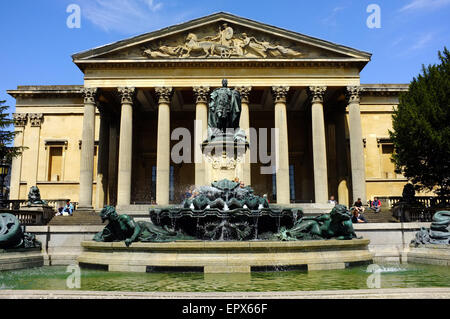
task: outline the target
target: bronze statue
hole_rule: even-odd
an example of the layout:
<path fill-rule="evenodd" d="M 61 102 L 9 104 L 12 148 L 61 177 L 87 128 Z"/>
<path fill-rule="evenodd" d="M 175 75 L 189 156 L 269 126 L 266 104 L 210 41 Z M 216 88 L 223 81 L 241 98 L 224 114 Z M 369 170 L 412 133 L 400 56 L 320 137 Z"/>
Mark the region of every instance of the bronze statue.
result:
<path fill-rule="evenodd" d="M 240 94 L 238 91 L 228 88 L 228 81 L 225 79 L 222 80 L 222 87 L 214 90 L 211 94 L 210 99 L 209 108 L 208 129 L 214 130 L 219 129 L 223 133 L 225 133 L 227 129 L 231 129 L 235 130 L 239 128 L 239 123 L 241 111 L 241 99 Z"/>
<path fill-rule="evenodd" d="M 24 232 L 23 228 L 20 224 L 19 220 L 14 215 L 7 213 L 2 213 L 0 216 L 0 249 L 6 249 L 29 248 L 41 248 L 41 243 L 37 241 L 34 234 Z"/>
<path fill-rule="evenodd" d="M 450 244 L 450 211 L 439 211 L 434 214 L 430 229 L 422 227 L 420 231 L 416 233 L 416 237 L 411 242 L 417 246 L 421 244 Z"/>
<path fill-rule="evenodd" d="M 150 222 L 140 221 L 134 221 L 134 219 L 126 214 L 118 215 L 114 207 L 110 206 L 106 206 L 101 210 L 100 215 L 102 222 L 109 221 L 109 222 L 102 231 L 96 234 L 92 240 L 102 242 L 125 241 L 126 246 L 130 246 L 133 242 L 168 242 L 178 240 L 195 239 L 184 235 L 183 233 L 168 229 L 167 227 L 159 227 Z"/>
<path fill-rule="evenodd" d="M 336 205 L 329 214 L 324 214 L 313 217 L 304 217 L 299 219 L 291 229 L 283 229 L 282 231 L 275 235 L 275 238 L 281 240 L 303 240 L 326 239 L 334 238 L 339 240 L 356 238 L 356 235 L 354 231 L 351 218 L 351 214 L 344 205 Z"/>
<path fill-rule="evenodd" d="M 36 205 L 47 205 L 47 202 L 41 199 L 41 197 L 39 189 L 37 186 L 32 186 L 30 189 L 28 196 L 28 201 L 27 206 Z"/>

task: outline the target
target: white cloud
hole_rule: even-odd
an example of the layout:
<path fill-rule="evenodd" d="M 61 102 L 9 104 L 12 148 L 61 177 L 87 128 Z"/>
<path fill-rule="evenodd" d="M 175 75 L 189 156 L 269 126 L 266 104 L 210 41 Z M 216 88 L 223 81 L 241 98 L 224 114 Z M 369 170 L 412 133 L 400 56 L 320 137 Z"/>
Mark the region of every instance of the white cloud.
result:
<path fill-rule="evenodd" d="M 322 20 L 322 23 L 332 26 L 337 26 L 337 17 L 338 13 L 344 9 L 344 7 L 334 7 L 330 15 Z"/>
<path fill-rule="evenodd" d="M 402 12 L 411 11 L 422 10 L 426 9 L 433 10 L 450 4 L 450 0 L 412 0 L 411 2 L 402 7 L 399 11 Z"/>
<path fill-rule="evenodd" d="M 412 46 L 411 46 L 410 50 L 416 50 L 424 48 L 426 45 L 432 41 L 435 35 L 434 32 L 430 32 L 428 33 L 422 34 L 418 39 L 418 41 Z"/>
<path fill-rule="evenodd" d="M 113 31 L 125 34 L 133 34 L 147 32 L 172 24 L 178 23 L 191 14 L 187 12 L 179 14 L 175 12 L 172 7 L 170 12 L 164 12 L 164 4 L 159 0 L 79 0 L 82 17 L 101 29 L 105 31 Z"/>
<path fill-rule="evenodd" d="M 147 4 L 151 11 L 155 12 L 156 11 L 157 11 L 162 8 L 163 4 L 162 2 L 156 3 L 152 0 L 144 0 Z"/>

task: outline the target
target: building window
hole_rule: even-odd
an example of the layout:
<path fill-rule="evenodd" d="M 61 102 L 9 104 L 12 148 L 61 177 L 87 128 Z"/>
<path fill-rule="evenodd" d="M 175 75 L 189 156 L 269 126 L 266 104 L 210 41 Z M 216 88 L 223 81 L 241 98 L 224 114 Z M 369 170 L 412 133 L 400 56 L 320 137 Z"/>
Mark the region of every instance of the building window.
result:
<path fill-rule="evenodd" d="M 295 182 L 294 165 L 289 165 L 289 173 L 290 191 L 290 200 L 295 202 Z"/>
<path fill-rule="evenodd" d="M 391 160 L 394 151 L 394 147 L 393 144 L 389 143 L 390 144 L 381 144 L 381 164 L 382 178 L 390 178 L 388 179 L 396 178 L 395 167 L 394 163 Z"/>
<path fill-rule="evenodd" d="M 47 180 L 50 181 L 61 181 L 62 179 L 63 154 L 63 147 L 61 146 L 51 146 L 53 147 L 49 147 L 49 152 L 48 173 Z"/>
<path fill-rule="evenodd" d="M 52 182 L 58 182 L 64 180 L 64 166 L 65 150 L 67 150 L 67 144 L 68 146 L 67 140 L 45 140 L 45 149 L 47 153 L 47 168 L 45 176 L 45 180 Z"/>

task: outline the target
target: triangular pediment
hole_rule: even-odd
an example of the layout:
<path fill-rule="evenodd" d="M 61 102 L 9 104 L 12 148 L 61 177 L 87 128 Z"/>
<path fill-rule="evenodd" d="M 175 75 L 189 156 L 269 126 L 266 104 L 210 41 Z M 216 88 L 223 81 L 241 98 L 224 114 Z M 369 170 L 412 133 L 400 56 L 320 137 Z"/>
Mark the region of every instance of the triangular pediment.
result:
<path fill-rule="evenodd" d="M 341 60 L 368 63 L 372 54 L 297 33 L 236 16 L 226 13 L 217 13 L 212 15 L 187 22 L 80 53 L 73 55 L 74 62 L 78 64 L 88 60 L 92 62 L 123 61 L 156 61 L 201 59 L 230 60 L 278 60 L 320 60 L 324 61 Z"/>

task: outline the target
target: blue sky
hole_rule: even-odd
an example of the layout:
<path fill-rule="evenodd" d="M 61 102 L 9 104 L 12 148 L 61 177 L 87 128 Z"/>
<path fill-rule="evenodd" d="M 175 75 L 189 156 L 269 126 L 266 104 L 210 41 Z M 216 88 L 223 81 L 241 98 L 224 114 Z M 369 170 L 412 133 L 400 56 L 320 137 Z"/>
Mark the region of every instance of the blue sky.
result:
<path fill-rule="evenodd" d="M 372 60 L 361 73 L 361 83 L 408 83 L 420 72 L 422 64 L 438 63 L 437 52 L 450 44 L 450 0 L 339 0 L 335 1 L 313 0 L 241 1 L 229 0 L 92 0 L 22 0 L 4 1 L 0 3 L 0 37 L 1 41 L 0 60 L 0 100 L 6 99 L 13 113 L 15 100 L 5 93 L 7 89 L 13 89 L 20 85 L 83 84 L 83 75 L 70 59 L 72 54 L 133 36 L 222 11 L 351 47 L 373 53 Z M 65 11 L 70 4 L 78 4 L 81 9 L 81 29 L 69 29 L 65 23 L 69 14 Z M 381 10 L 381 28 L 367 28 L 366 21 L 371 13 L 365 11 L 370 4 L 377 4 Z"/>

